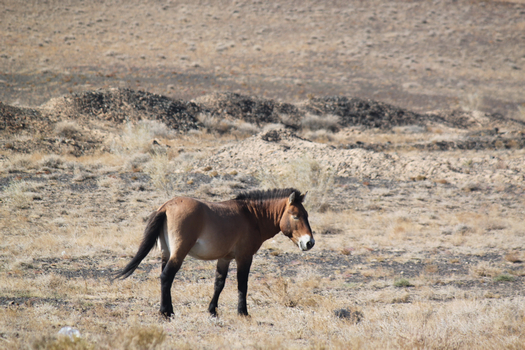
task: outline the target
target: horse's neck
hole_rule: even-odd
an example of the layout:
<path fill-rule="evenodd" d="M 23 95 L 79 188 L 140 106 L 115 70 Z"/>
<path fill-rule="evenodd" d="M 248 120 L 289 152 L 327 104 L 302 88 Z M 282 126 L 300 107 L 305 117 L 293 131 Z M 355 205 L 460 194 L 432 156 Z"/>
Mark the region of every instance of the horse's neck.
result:
<path fill-rule="evenodd" d="M 256 203 L 254 202 L 250 203 L 247 203 L 248 210 L 257 220 L 262 233 L 266 236 L 265 239 L 268 239 L 274 236 L 280 232 L 280 221 L 284 212 L 286 205 L 284 200 L 268 200 Z"/>

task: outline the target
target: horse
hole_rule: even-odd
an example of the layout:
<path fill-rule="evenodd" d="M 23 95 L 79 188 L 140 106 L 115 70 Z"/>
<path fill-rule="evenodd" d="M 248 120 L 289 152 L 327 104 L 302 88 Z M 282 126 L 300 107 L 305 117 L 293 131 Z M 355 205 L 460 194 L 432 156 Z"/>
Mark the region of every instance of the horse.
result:
<path fill-rule="evenodd" d="M 134 258 L 121 270 L 115 274 L 113 279 L 124 279 L 130 276 L 158 242 L 161 249 L 161 294 L 160 313 L 169 319 L 174 314 L 171 297 L 171 287 L 175 276 L 187 255 L 202 260 L 217 260 L 214 289 L 214 293 L 208 308 L 209 313 L 213 316 L 217 316 L 219 296 L 224 287 L 231 260 L 235 259 L 237 266 L 238 296 L 238 315 L 248 316 L 246 300 L 249 273 L 254 255 L 265 241 L 273 237 L 280 232 L 291 239 L 302 251 L 309 251 L 315 243 L 308 219 L 308 214 L 302 203 L 306 195 L 293 188 L 262 190 L 241 193 L 233 199 L 221 202 L 208 202 L 186 197 L 175 197 L 163 204 L 159 209 L 152 213 L 147 222 L 142 241 Z"/>

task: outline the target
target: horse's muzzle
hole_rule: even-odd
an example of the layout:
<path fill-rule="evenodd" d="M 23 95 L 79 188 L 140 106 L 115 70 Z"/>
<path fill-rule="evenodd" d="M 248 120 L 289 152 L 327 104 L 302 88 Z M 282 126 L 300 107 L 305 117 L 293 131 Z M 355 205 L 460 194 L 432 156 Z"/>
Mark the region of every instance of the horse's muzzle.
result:
<path fill-rule="evenodd" d="M 298 245 L 301 250 L 305 251 L 309 250 L 315 245 L 315 241 L 312 236 L 307 235 L 303 235 L 298 241 Z"/>

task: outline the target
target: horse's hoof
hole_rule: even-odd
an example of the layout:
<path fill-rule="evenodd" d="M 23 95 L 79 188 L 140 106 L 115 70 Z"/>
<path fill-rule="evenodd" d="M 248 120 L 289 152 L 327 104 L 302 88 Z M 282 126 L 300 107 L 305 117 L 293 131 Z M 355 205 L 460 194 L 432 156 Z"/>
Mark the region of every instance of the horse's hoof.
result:
<path fill-rule="evenodd" d="M 160 313 L 166 320 L 170 320 L 173 315 L 174 315 L 173 311 L 162 311 L 161 309 Z"/>
<path fill-rule="evenodd" d="M 209 311 L 209 313 L 211 317 L 216 318 L 218 317 L 218 313 L 215 311 Z"/>

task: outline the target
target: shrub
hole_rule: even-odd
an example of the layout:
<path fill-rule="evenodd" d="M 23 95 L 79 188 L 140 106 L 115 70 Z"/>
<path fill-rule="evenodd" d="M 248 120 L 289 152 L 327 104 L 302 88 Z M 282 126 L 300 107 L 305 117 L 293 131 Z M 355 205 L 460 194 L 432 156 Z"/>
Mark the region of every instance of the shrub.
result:
<path fill-rule="evenodd" d="M 494 281 L 497 282 L 513 282 L 515 279 L 515 277 L 511 275 L 506 274 L 502 274 L 495 277 L 494 276 Z"/>
<path fill-rule="evenodd" d="M 161 345 L 164 341 L 166 337 L 165 332 L 159 327 L 151 326 L 153 327 L 134 327 L 124 334 L 121 344 L 123 349 L 154 349 Z"/>
<path fill-rule="evenodd" d="M 24 181 L 12 181 L 4 190 L 4 203 L 18 209 L 25 209 L 29 208 L 32 200 L 31 196 L 27 192 L 29 189 L 29 185 Z"/>
<path fill-rule="evenodd" d="M 394 281 L 394 286 L 400 288 L 405 287 L 409 287 L 413 286 L 408 279 L 404 278 L 401 278 Z"/>
<path fill-rule="evenodd" d="M 172 165 L 169 160 L 168 156 L 165 154 L 155 154 L 147 164 L 144 170 L 150 177 L 153 185 L 158 189 L 164 192 L 167 197 L 172 197 L 171 196 L 177 185 L 170 177 L 173 172 Z"/>
<path fill-rule="evenodd" d="M 339 130 L 340 117 L 335 115 L 328 115 L 330 114 L 320 116 L 312 114 L 306 114 L 301 121 L 301 125 L 303 128 L 313 130 L 313 131 L 322 129 L 327 130 L 334 132 Z"/>
<path fill-rule="evenodd" d="M 206 113 L 202 113 L 197 116 L 197 118 L 204 126 L 208 132 L 216 132 L 220 134 L 230 133 L 237 134 L 240 136 L 246 136 L 253 135 L 259 132 L 259 128 L 255 125 L 241 120 L 229 120 L 225 118 L 215 117 Z"/>
<path fill-rule="evenodd" d="M 67 350 L 65 349 L 74 350 L 87 350 L 94 349 L 94 346 L 90 344 L 84 339 L 77 337 L 71 338 L 67 336 L 61 336 L 57 337 L 43 337 L 33 342 L 32 349 L 39 350 Z"/>
<path fill-rule="evenodd" d="M 151 149 L 153 138 L 157 137 L 172 138 L 176 134 L 164 124 L 157 121 L 143 120 L 135 124 L 128 122 L 124 127 L 121 133 L 112 143 L 111 148 L 114 153 L 122 153 L 127 154 L 139 152 L 140 153 L 148 153 Z"/>
<path fill-rule="evenodd" d="M 335 169 L 328 166 L 324 166 L 318 162 L 307 157 L 303 157 L 286 165 L 283 171 L 279 171 L 265 168 L 261 169 L 256 175 L 263 188 L 278 188 L 293 187 L 303 191 L 308 191 L 308 195 L 306 196 L 305 207 L 309 210 L 317 211 L 327 205 L 328 199 L 332 197 L 335 178 Z"/>
<path fill-rule="evenodd" d="M 76 137 L 80 135 L 80 129 L 78 125 L 74 122 L 70 121 L 64 121 L 57 123 L 55 126 L 55 134 L 60 137 L 69 138 L 71 139 Z"/>
<path fill-rule="evenodd" d="M 64 159 L 60 156 L 52 154 L 52 155 L 45 156 L 39 163 L 40 167 L 53 168 L 59 168 L 63 165 L 64 161 Z"/>

